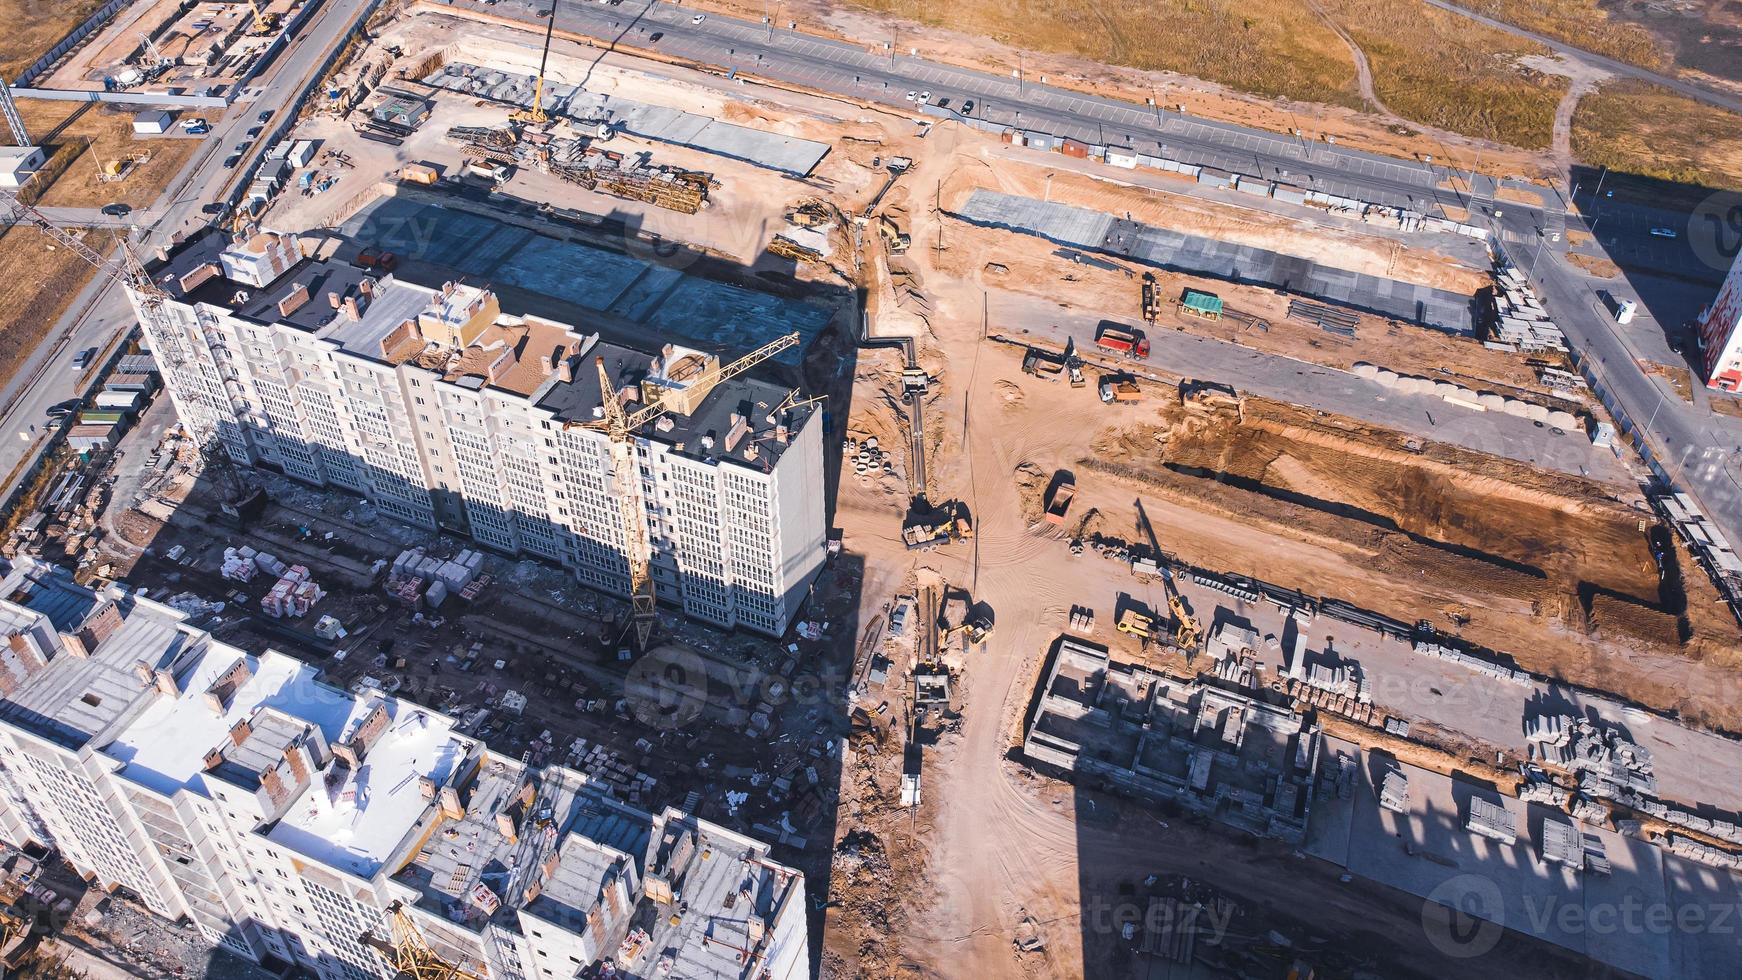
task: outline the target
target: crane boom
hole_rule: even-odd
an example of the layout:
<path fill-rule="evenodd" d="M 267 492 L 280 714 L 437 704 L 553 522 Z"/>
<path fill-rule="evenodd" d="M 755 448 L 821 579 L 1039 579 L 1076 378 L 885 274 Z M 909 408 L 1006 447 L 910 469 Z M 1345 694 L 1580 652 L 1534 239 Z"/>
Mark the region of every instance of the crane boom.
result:
<path fill-rule="evenodd" d="M 481 975 L 461 965 L 448 962 L 431 948 L 400 902 L 394 901 L 388 908 L 384 918 L 389 926 L 389 938 L 381 938 L 372 930 L 359 937 L 360 943 L 382 955 L 399 976 L 408 980 L 486 980 Z"/>
<path fill-rule="evenodd" d="M 167 340 L 180 335 L 167 316 L 164 307 L 167 295 L 153 280 L 129 244 L 124 239 L 120 245 L 121 259 L 118 267 L 75 236 L 58 227 L 38 210 L 9 191 L 0 190 L 0 219 L 12 224 L 23 222 L 36 227 L 94 267 L 98 273 L 127 288 L 134 296 L 143 321 L 151 326 L 153 340 Z M 250 492 L 216 438 L 216 426 L 208 416 L 182 419 L 207 460 L 215 463 L 228 485 L 233 501 L 241 502 Z M 184 371 L 188 365 L 178 340 L 174 343 L 153 343 L 154 353 L 167 371 Z"/>
<path fill-rule="evenodd" d="M 542 104 L 542 95 L 549 52 L 554 31 L 554 18 L 557 0 L 551 0 L 551 6 L 547 15 L 547 26 L 539 70 L 535 83 L 535 89 L 531 107 L 511 113 L 511 120 L 538 126 L 542 125 L 548 120 Z"/>
<path fill-rule="evenodd" d="M 595 358 L 604 415 L 599 421 L 566 424 L 605 433 L 609 440 L 614 481 L 617 490 L 623 545 L 628 565 L 633 626 L 638 650 L 646 651 L 657 616 L 657 594 L 650 574 L 651 544 L 647 528 L 640 475 L 630 438 L 642 426 L 671 411 L 666 398 L 660 397 L 632 413 L 626 413 L 602 356 Z M 713 368 L 690 383 L 690 389 L 706 390 L 740 375 L 800 342 L 800 335 L 794 331 L 730 363 Z"/>

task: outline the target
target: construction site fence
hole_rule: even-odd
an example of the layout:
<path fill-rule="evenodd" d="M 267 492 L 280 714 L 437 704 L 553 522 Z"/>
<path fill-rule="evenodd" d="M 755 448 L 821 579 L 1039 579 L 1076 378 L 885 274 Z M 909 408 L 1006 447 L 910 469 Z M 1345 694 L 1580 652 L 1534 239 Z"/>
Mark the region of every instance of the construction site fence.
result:
<path fill-rule="evenodd" d="M 85 21 L 74 28 L 42 56 L 21 72 L 14 82 L 17 86 L 26 86 L 38 76 L 53 67 L 66 53 L 103 26 L 121 9 L 131 4 L 134 0 L 109 0 L 89 16 Z"/>
<path fill-rule="evenodd" d="M 1491 236 L 1486 228 L 1384 205 L 1285 184 L 1250 175 L 1229 173 L 1171 158 L 1135 152 L 1129 148 L 1080 142 L 1043 131 L 1018 129 L 961 115 L 953 110 L 928 104 L 920 106 L 921 114 L 951 119 L 980 130 L 1001 135 L 1010 144 L 1071 157 L 1091 159 L 1122 169 L 1141 167 L 1179 174 L 1213 186 L 1233 188 L 1256 196 L 1273 198 L 1287 203 L 1318 206 L 1333 212 L 1352 212 L 1354 217 L 1378 216 L 1396 219 L 1406 225 L 1431 231 L 1453 233 L 1485 241 Z"/>
<path fill-rule="evenodd" d="M 46 89 L 10 86 L 13 97 L 60 101 L 95 102 L 114 105 L 131 105 L 173 108 L 226 108 L 230 100 L 220 96 L 180 95 L 142 91 L 130 92 L 114 92 L 87 90 Z"/>

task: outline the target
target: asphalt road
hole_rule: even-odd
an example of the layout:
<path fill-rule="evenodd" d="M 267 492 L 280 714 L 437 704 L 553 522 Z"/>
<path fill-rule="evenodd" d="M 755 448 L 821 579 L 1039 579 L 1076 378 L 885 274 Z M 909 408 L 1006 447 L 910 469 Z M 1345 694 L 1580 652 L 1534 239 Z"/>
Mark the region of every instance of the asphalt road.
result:
<path fill-rule="evenodd" d="M 1698 101 L 1733 112 L 1742 113 L 1742 98 L 1697 84 L 1613 59 L 1475 12 L 1443 0 L 1425 0 L 1432 6 L 1454 13 L 1491 28 L 1538 43 L 1559 54 L 1575 58 L 1618 75 L 1640 79 Z"/>
<path fill-rule="evenodd" d="M 1643 357 L 1610 318 L 1597 292 L 1609 284 L 1589 276 L 1565 260 L 1565 234 L 1560 243 L 1542 249 L 1539 259 L 1531 254 L 1542 224 L 1540 215 L 1523 208 L 1504 209 L 1502 220 L 1508 250 L 1530 274 L 1548 310 L 1573 346 L 1613 395 L 1623 412 L 1646 431 L 1648 444 L 1667 474 L 1696 499 L 1733 542 L 1742 540 L 1742 426 L 1733 419 L 1718 417 L 1698 401 L 1689 405 L 1638 366 Z M 1560 229 L 1553 214 L 1547 226 L 1551 234 Z"/>
<path fill-rule="evenodd" d="M 1117 142 L 1197 163 L 1299 183 L 1353 197 L 1423 209 L 1438 201 L 1466 204 L 1458 192 L 1436 189 L 1448 172 L 1420 162 L 1400 160 L 1191 117 L 942 64 L 887 49 L 881 39 L 859 46 L 715 14 L 706 14 L 698 24 L 690 8 L 649 0 L 639 5 L 561 4 L 556 15 L 559 29 L 772 80 L 904 108 L 908 91 L 930 91 L 934 102 L 947 97 L 955 107 L 972 98 L 974 116 L 1095 142 Z M 1665 395 L 1641 369 L 1600 310 L 1593 280 L 1564 262 L 1565 234 L 1535 270 L 1550 309 L 1576 349 L 1596 363 L 1625 413 L 1644 425 L 1668 474 L 1690 491 L 1733 540 L 1742 541 L 1742 483 L 1734 470 L 1742 468 L 1742 435 L 1713 420 L 1708 410 Z M 1504 201 L 1502 221 L 1518 242 L 1535 242 L 1537 229 L 1565 221 L 1559 207 L 1535 208 Z M 461 0 L 458 4 L 535 23 L 544 0 L 507 0 L 492 6 Z M 1495 182 L 1478 174 L 1473 188 L 1477 209 L 1494 202 Z M 1651 256 L 1687 275 L 1695 266 L 1686 256 Z"/>
<path fill-rule="evenodd" d="M 220 199 L 247 170 L 264 146 L 246 136 L 249 129 L 263 125 L 258 114 L 268 108 L 279 114 L 314 82 L 317 67 L 360 18 L 366 0 L 327 0 L 300 34 L 221 116 L 209 110 L 203 114 L 214 129 L 155 204 L 118 220 L 87 209 L 47 209 L 51 219 L 67 219 L 71 224 L 127 227 L 144 252 L 169 242 L 174 234 L 194 231 L 209 219 L 200 210 L 207 203 Z M 89 376 L 73 368 L 74 357 L 92 346 L 104 351 L 137 321 L 122 289 L 105 276 L 87 283 L 44 343 L 0 391 L 0 433 L 0 474 L 10 473 L 20 460 L 38 451 L 49 433 L 45 426 L 47 408 L 84 392 Z M 244 160 L 232 169 L 222 166 L 225 159 L 245 140 L 250 144 Z M 0 497 L 11 493 L 13 485 L 0 486 Z M 265 124 L 268 133 L 280 121 L 276 117 Z"/>
<path fill-rule="evenodd" d="M 1096 144 L 1124 145 L 1138 151 L 1401 207 L 1430 211 L 1437 202 L 1461 203 L 1458 193 L 1437 188 L 1447 176 L 1445 169 L 1319 142 L 1242 127 L 1039 84 L 1037 78 L 1001 77 L 884 49 L 883 40 L 857 45 L 710 13 L 697 25 L 692 8 L 651 0 L 611 6 L 576 2 L 559 3 L 555 20 L 560 30 L 763 78 L 907 109 L 922 118 L 906 93 L 930 92 L 934 105 L 945 98 L 956 110 L 973 100 L 972 116 L 1002 125 L 1039 130 Z M 539 25 L 548 0 L 507 0 L 490 6 L 474 0 L 461 0 L 453 5 Z M 1492 194 L 1492 182 L 1478 176 L 1477 195 Z"/>
<path fill-rule="evenodd" d="M 1609 483 L 1626 482 L 1628 473 L 1611 451 L 1595 449 L 1582 431 L 1555 432 L 1523 418 L 1456 407 L 1435 396 L 1399 393 L 1347 372 L 1223 341 L 1164 328 L 1146 329 L 1152 350 L 1148 360 L 1130 363 L 1137 372 L 1153 367 L 1172 375 L 1229 384 L 1245 392 L 1394 429 L 1427 440 L 1450 444 Z M 1062 310 L 1014 293 L 996 292 L 989 297 L 989 321 L 1011 339 L 1041 338 L 1060 348 L 1071 337 L 1080 353 L 1098 360 L 1111 357 L 1095 347 L 1094 340 L 1105 314 L 1080 309 Z M 1103 370 L 1092 365 L 1085 372 L 1092 386 Z"/>

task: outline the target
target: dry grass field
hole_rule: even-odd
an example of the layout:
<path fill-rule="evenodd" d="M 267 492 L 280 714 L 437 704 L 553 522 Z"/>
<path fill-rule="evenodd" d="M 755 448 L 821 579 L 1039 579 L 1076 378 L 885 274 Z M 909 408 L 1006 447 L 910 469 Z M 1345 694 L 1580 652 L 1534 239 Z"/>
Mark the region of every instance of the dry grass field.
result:
<path fill-rule="evenodd" d="M 1706 187 L 1742 190 L 1742 117 L 1643 83 L 1626 80 L 1611 82 L 1581 100 L 1573 119 L 1572 140 L 1575 155 L 1588 165 Z"/>
<path fill-rule="evenodd" d="M 857 0 L 857 6 L 927 24 L 984 36 L 1024 49 L 1073 55 L 1112 65 L 1178 72 L 1258 95 L 1358 107 L 1354 63 L 1342 41 L 1300 0 L 1249 0 L 1240 4 L 1199 0 L 1057 0 L 1051 3 L 1011 3 L 977 0 L 942 5 L 915 0 Z"/>
<path fill-rule="evenodd" d="M 131 130 L 132 112 L 93 104 L 26 99 L 17 104 L 34 139 L 47 140 L 54 151 L 79 154 L 37 203 L 43 206 L 93 207 L 121 201 L 138 209 L 152 204 L 201 144 L 198 140 L 185 138 L 135 137 Z M 152 156 L 121 181 L 102 184 L 96 179 L 101 163 L 148 151 Z M 70 137 L 87 137 L 93 141 L 87 150 Z"/>
<path fill-rule="evenodd" d="M 977 0 L 942 7 L 917 0 L 857 0 L 857 5 L 878 12 L 976 34 L 1025 49 L 1078 56 L 1110 64 L 1191 75 L 1252 94 L 1361 108 L 1349 49 L 1304 0 L 1256 0 L 1242 4 L 1197 0 L 1111 0 L 1062 0 L 1054 4 L 1008 4 Z M 1565 81 L 1516 66 L 1516 57 L 1545 52 L 1540 46 L 1476 24 L 1453 13 L 1428 8 L 1418 0 L 1325 0 L 1323 7 L 1347 29 L 1371 61 L 1376 92 L 1392 111 L 1413 122 L 1531 149 L 1546 148 L 1551 142 L 1555 105 L 1566 89 Z"/>
<path fill-rule="evenodd" d="M 4 25 L 4 31 L 0 33 L 0 74 L 10 80 L 102 5 L 103 0 L 0 0 L 0 25 Z"/>
<path fill-rule="evenodd" d="M 1375 89 L 1388 108 L 1406 118 L 1451 131 L 1531 149 L 1547 148 L 1552 142 L 1555 107 L 1568 88 L 1567 80 L 1518 66 L 1518 57 L 1546 53 L 1543 47 L 1479 25 L 1457 14 L 1428 7 L 1418 0 L 1325 0 L 1325 5 L 1362 47 L 1372 66 Z"/>
<path fill-rule="evenodd" d="M 50 237 L 35 228 L 9 227 L 0 234 L 0 381 L 9 380 L 34 348 L 41 343 L 95 271 L 71 250 L 58 246 Z M 108 232 L 86 232 L 83 240 L 105 254 L 115 242 Z"/>
<path fill-rule="evenodd" d="M 1673 57 L 1668 45 L 1643 26 L 1613 18 L 1598 0 L 1458 0 L 1461 5 L 1487 16 L 1617 60 L 1661 71 L 1671 69 Z"/>

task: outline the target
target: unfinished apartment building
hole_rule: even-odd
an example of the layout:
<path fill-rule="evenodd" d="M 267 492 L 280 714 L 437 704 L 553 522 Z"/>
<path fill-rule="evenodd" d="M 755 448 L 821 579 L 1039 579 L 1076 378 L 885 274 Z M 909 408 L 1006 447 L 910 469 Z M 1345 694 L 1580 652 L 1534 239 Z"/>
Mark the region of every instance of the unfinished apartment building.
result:
<path fill-rule="evenodd" d="M 1180 681 L 1140 666 L 1112 662 L 1106 650 L 1067 637 L 1060 640 L 1029 724 L 1023 750 L 1029 761 L 1077 775 L 1079 779 L 1139 798 L 1170 801 L 1248 832 L 1298 843 L 1305 838 L 1312 787 L 1322 743 L 1321 732 L 1292 710 L 1206 680 Z"/>
<path fill-rule="evenodd" d="M 822 418 L 814 403 L 799 403 L 791 389 L 743 375 L 718 382 L 719 357 L 674 343 L 653 343 L 648 351 L 538 317 L 507 315 L 491 290 L 464 284 L 419 285 L 306 251 L 298 236 L 262 233 L 234 243 L 212 231 L 183 245 L 150 269 L 166 298 L 161 318 L 141 317 L 178 412 L 196 431 L 214 432 L 234 461 L 363 495 L 390 516 L 421 527 L 455 530 L 498 552 L 559 562 L 589 586 L 624 596 L 630 587 L 625 537 L 606 433 L 592 427 L 605 416 L 597 360 L 602 359 L 619 402 L 631 413 L 659 398 L 670 410 L 644 422 L 633 438 L 651 550 L 651 573 L 658 595 L 701 621 L 779 636 L 785 632 L 824 560 Z"/>
<path fill-rule="evenodd" d="M 770 860 L 768 846 L 672 809 L 655 816 L 618 802 L 580 773 L 560 768 L 530 769 L 457 732 L 451 719 L 418 705 L 375 693 L 356 695 L 320 683 L 313 668 L 281 653 L 246 654 L 186 625 L 177 611 L 119 589 L 90 593 L 53 566 L 24 559 L 0 578 L 0 815 L 0 832 L 10 844 L 56 844 L 77 870 L 105 888 L 124 887 L 165 918 L 191 920 L 213 944 L 277 969 L 294 963 L 327 980 L 393 977 L 372 938 L 391 942 L 385 917 L 396 907 L 443 958 L 494 980 L 537 980 L 614 971 L 616 976 L 785 980 L 809 975 L 803 875 Z"/>

